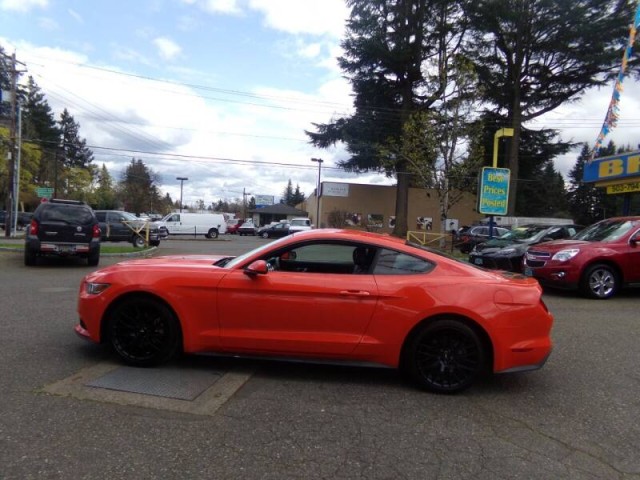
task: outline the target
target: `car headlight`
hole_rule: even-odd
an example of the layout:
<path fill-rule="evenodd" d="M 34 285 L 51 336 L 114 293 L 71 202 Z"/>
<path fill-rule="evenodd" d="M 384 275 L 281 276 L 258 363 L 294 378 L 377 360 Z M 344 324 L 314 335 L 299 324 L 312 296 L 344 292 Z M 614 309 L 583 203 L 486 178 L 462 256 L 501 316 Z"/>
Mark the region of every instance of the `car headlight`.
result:
<path fill-rule="evenodd" d="M 579 252 L 581 250 L 577 249 L 565 249 L 567 250 L 562 250 L 558 252 L 553 255 L 552 260 L 555 260 L 560 262 L 564 262 L 569 260 L 576 256 Z"/>
<path fill-rule="evenodd" d="M 510 255 L 516 253 L 518 250 L 515 248 L 503 248 L 496 252 L 497 255 Z"/>
<path fill-rule="evenodd" d="M 90 295 L 97 295 L 105 291 L 110 285 L 111 284 L 105 283 L 94 283 L 88 282 L 86 283 L 85 284 L 85 293 L 89 294 Z"/>

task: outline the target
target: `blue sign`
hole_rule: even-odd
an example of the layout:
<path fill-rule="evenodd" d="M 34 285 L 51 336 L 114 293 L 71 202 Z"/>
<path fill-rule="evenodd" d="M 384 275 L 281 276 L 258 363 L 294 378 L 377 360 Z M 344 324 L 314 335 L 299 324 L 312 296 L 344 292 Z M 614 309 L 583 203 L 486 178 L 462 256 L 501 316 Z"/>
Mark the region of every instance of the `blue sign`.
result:
<path fill-rule="evenodd" d="M 479 200 L 478 211 L 483 214 L 488 215 L 506 215 L 508 210 L 508 200 L 510 176 L 510 170 L 506 168 L 501 168 L 483 167 L 482 172 L 479 194 Z"/>
<path fill-rule="evenodd" d="M 633 152 L 624 154 L 594 159 L 591 162 L 585 163 L 583 173 L 583 182 L 604 182 L 614 180 L 626 180 L 635 181 L 632 179 L 640 177 L 640 152 Z"/>

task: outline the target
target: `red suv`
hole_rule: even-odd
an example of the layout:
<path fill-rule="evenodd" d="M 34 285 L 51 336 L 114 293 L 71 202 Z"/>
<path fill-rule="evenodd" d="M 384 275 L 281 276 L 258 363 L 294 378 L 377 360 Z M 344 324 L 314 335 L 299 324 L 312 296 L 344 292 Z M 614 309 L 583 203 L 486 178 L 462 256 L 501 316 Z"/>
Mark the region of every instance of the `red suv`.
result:
<path fill-rule="evenodd" d="M 610 218 L 596 223 L 583 230 L 570 239 L 542 243 L 529 248 L 523 260 L 524 274 L 537 278 L 545 286 L 567 289 L 576 289 L 589 298 L 608 299 L 625 286 L 640 286 L 640 216 Z"/>

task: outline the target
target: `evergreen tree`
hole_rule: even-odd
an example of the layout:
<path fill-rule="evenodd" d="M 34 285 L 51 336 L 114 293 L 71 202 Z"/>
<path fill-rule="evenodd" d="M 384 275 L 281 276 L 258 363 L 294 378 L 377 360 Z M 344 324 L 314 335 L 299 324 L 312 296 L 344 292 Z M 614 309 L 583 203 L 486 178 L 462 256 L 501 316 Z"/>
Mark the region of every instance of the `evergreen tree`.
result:
<path fill-rule="evenodd" d="M 330 124 L 316 124 L 316 132 L 306 132 L 315 146 L 325 148 L 338 142 L 345 142 L 351 158 L 338 164 L 348 171 L 383 171 L 397 178 L 395 235 L 404 236 L 407 230 L 408 194 L 411 178 L 405 159 L 400 156 L 382 157 L 381 152 L 390 152 L 389 144 L 393 141 L 399 143 L 405 124 L 415 112 L 427 110 L 444 101 L 452 64 L 457 55 L 465 27 L 461 7 L 466 0 L 348 0 L 347 5 L 351 8 L 346 37 L 342 44 L 345 53 L 339 60 L 340 66 L 350 81 L 355 94 L 354 99 L 355 113 L 351 116 L 340 118 Z"/>
<path fill-rule="evenodd" d="M 513 215 L 518 209 L 518 179 L 527 177 L 519 173 L 520 161 L 522 124 L 552 110 L 569 101 L 577 99 L 588 88 L 605 84 L 617 71 L 636 2 L 632 0 L 613 1 L 609 0 L 475 0 L 467 5 L 467 13 L 474 36 L 467 44 L 467 53 L 473 57 L 480 82 L 484 87 L 484 97 L 494 111 L 507 119 L 501 127 L 512 127 L 515 133 L 509 144 L 508 166 L 511 170 L 511 181 L 509 199 L 509 214 Z"/>
<path fill-rule="evenodd" d="M 35 184 L 43 186 L 54 186 L 57 191 L 61 160 L 58 150 L 61 132 L 55 120 L 54 114 L 43 93 L 32 77 L 29 77 L 26 89 L 26 94 L 23 107 L 23 140 L 39 145 L 42 150 L 42 154 L 37 172 L 34 172 L 33 180 Z"/>
<path fill-rule="evenodd" d="M 301 192 L 299 184 L 298 183 L 292 197 L 292 206 L 295 206 L 303 202 L 304 202 L 305 198 L 306 198 L 305 193 Z"/>
<path fill-rule="evenodd" d="M 127 168 L 119 185 L 119 194 L 120 200 L 125 210 L 137 214 L 143 213 L 149 211 L 153 202 L 153 187 L 157 180 L 157 176 L 151 169 L 146 166 L 142 160 L 133 158 Z"/>
<path fill-rule="evenodd" d="M 62 144 L 60 149 L 63 157 L 62 164 L 68 167 L 89 168 L 93 160 L 93 153 L 90 149 L 86 147 L 86 140 L 81 138 L 79 134 L 80 125 L 76 122 L 71 114 L 65 108 L 61 115 L 59 124 L 61 133 Z"/>
<path fill-rule="evenodd" d="M 105 165 L 103 164 L 97 175 L 97 185 L 94 202 L 94 208 L 99 209 L 106 209 L 108 210 L 117 208 L 116 193 L 113 182 L 113 179 Z"/>
<path fill-rule="evenodd" d="M 291 178 L 290 180 L 289 178 L 288 183 L 283 192 L 282 197 L 280 201 L 281 204 L 292 205 L 293 195 L 294 195 Z"/>

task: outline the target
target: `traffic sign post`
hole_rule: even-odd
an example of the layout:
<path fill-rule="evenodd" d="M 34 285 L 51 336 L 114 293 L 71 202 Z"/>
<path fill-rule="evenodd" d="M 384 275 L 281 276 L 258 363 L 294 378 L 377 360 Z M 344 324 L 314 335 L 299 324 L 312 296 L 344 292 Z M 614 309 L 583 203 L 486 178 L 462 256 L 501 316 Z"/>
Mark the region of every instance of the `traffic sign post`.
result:
<path fill-rule="evenodd" d="M 45 198 L 49 199 L 53 197 L 54 189 L 55 188 L 49 187 L 40 187 L 36 188 L 36 195 L 41 198 Z"/>

